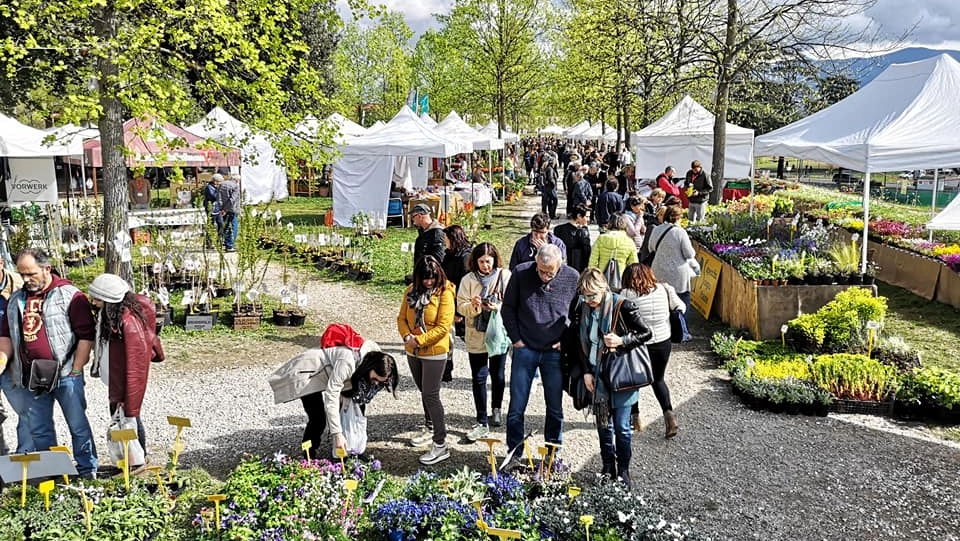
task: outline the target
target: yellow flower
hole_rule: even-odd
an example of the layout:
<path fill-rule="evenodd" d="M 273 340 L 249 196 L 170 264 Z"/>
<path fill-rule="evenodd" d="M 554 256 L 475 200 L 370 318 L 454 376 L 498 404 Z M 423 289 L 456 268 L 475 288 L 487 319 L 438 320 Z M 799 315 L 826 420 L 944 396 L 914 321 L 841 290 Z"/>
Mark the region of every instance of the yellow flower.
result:
<path fill-rule="evenodd" d="M 939 246 L 933 249 L 934 256 L 940 256 L 956 254 L 960 254 L 960 245 L 952 244 L 953 245 Z"/>

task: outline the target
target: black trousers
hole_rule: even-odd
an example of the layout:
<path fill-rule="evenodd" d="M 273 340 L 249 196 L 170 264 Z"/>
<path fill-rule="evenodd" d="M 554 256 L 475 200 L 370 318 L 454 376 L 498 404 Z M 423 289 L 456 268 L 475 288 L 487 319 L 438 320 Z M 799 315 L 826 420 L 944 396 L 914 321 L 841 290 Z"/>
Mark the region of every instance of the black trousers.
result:
<path fill-rule="evenodd" d="M 317 392 L 300 397 L 303 407 L 308 419 L 306 425 L 303 435 L 302 442 L 312 441 L 312 449 L 318 449 L 322 441 L 322 437 L 327 425 L 326 413 L 324 407 L 322 392 Z M 310 456 L 317 456 L 314 452 Z"/>

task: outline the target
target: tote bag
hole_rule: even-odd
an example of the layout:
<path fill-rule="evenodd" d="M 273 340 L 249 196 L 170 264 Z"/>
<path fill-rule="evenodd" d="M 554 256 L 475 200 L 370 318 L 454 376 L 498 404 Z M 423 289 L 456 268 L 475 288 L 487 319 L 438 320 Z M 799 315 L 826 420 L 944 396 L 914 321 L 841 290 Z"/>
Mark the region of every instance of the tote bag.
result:
<path fill-rule="evenodd" d="M 122 407 L 118 407 L 113 415 L 107 432 L 108 452 L 114 463 L 124 459 L 124 445 L 122 441 L 115 441 L 110 437 L 110 433 L 114 431 L 131 429 L 137 434 L 137 427 L 136 418 L 132 417 L 126 417 Z M 133 439 L 128 442 L 129 464 L 130 468 L 143 465 L 145 461 L 145 453 L 138 439 Z"/>
<path fill-rule="evenodd" d="M 628 349 L 620 348 L 606 351 L 601 358 L 600 371 L 600 376 L 608 390 L 612 392 L 630 391 L 651 385 L 654 379 L 651 361 L 646 345 L 640 344 Z M 622 298 L 616 305 L 611 329 L 616 329 L 623 302 Z"/>

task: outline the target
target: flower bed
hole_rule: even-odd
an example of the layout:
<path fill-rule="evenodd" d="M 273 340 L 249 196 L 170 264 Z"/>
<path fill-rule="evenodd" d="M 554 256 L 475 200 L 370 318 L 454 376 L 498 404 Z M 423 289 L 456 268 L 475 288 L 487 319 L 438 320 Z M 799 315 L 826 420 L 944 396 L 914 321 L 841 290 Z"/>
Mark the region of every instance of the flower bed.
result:
<path fill-rule="evenodd" d="M 589 538 L 609 541 L 678 540 L 698 538 L 685 521 L 670 522 L 621 482 L 595 480 L 582 488 L 574 486 L 571 474 L 558 459 L 548 470 L 536 460 L 534 469 L 519 467 L 512 473 L 482 474 L 466 468 L 445 476 L 422 471 L 404 480 L 385 475 L 378 462 L 348 458 L 345 462 L 295 459 L 278 453 L 271 457 L 245 459 L 221 485 L 197 469 L 178 476 L 178 482 L 160 488 L 148 478 L 134 478 L 128 491 L 121 479 L 94 481 L 55 489 L 47 512 L 43 498 L 33 486 L 27 489 L 27 506 L 19 508 L 20 487 L 10 487 L 1 495 L 0 528 L 4 540 L 187 540 L 197 541 L 242 540 L 409 541 L 431 539 L 449 541 L 489 539 L 497 531 L 510 530 L 526 540 L 552 539 L 581 541 Z M 88 520 L 83 512 L 84 498 L 94 503 Z"/>
<path fill-rule="evenodd" d="M 861 290 L 852 289 L 842 293 L 816 313 L 803 315 L 790 321 L 783 342 L 765 342 L 744 340 L 728 333 L 716 333 L 712 339 L 712 347 L 731 375 L 734 392 L 751 408 L 782 412 L 825 415 L 827 411 L 881 415 L 896 415 L 924 420 L 953 423 L 960 421 L 960 377 L 942 369 L 921 367 L 918 355 L 898 338 L 870 333 L 874 322 L 882 323 L 886 310 L 885 299 L 873 297 Z"/>

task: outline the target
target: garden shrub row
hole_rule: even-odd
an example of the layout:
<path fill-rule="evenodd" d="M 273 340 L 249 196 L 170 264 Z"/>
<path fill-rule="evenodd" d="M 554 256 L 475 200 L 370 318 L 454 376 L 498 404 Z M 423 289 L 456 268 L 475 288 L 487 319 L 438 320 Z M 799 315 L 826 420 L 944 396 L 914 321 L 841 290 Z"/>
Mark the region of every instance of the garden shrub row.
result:
<path fill-rule="evenodd" d="M 523 467 L 511 473 L 483 474 L 465 468 L 447 475 L 421 471 L 406 479 L 387 476 L 377 460 L 363 461 L 348 457 L 343 466 L 338 461 L 294 459 L 278 453 L 272 457 L 244 459 L 222 485 L 197 469 L 185 473 L 163 490 L 148 478 L 133 478 L 128 491 L 121 478 L 57 486 L 47 512 L 43 498 L 33 486 L 27 489 L 27 505 L 21 510 L 19 486 L 5 489 L 0 510 L 0 541 L 119 541 L 138 540 L 169 541 L 259 540 L 266 541 L 307 540 L 342 541 L 489 540 L 488 527 L 518 531 L 524 540 L 552 539 L 578 541 L 589 539 L 611 541 L 699 540 L 686 521 L 668 521 L 622 483 L 595 479 L 582 488 L 574 486 L 570 471 L 558 459 L 546 475 L 537 460 L 534 471 Z M 83 497 L 94 503 L 89 525 L 83 511 Z M 223 495 L 219 507 L 207 500 L 214 492 Z"/>

